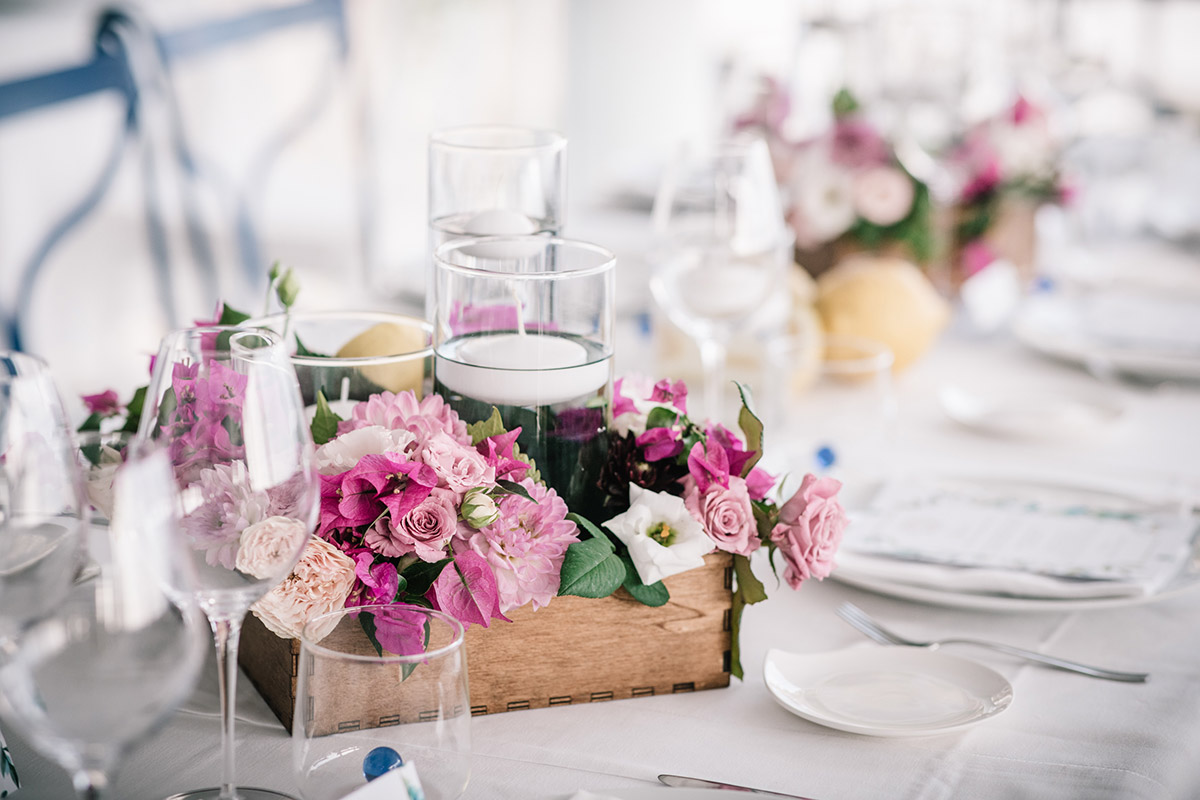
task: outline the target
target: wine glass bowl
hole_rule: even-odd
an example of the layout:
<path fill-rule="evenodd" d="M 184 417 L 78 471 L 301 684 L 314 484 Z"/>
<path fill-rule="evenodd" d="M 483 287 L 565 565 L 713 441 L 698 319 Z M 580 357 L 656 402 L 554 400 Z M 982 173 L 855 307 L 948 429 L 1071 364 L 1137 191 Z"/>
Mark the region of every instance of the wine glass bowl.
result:
<path fill-rule="evenodd" d="M 221 787 L 177 794 L 176 798 L 220 798 L 224 800 L 287 797 L 269 790 L 234 787 L 234 709 L 238 638 L 242 621 L 249 607 L 289 574 L 311 537 L 319 509 L 319 484 L 313 461 L 313 445 L 295 372 L 281 338 L 269 330 L 227 326 L 205 326 L 168 333 L 160 348 L 139 425 L 138 439 L 157 441 L 169 455 L 179 490 L 181 516 L 177 535 L 189 552 L 195 576 L 195 598 L 209 619 L 217 646 L 222 720 L 223 772 Z"/>
<path fill-rule="evenodd" d="M 63 405 L 44 362 L 25 354 L 0 352 L 0 646 L 27 624 L 50 611 L 65 598 L 83 561 L 85 502 Z"/>
<path fill-rule="evenodd" d="M 672 322 L 698 343 L 704 375 L 704 404 L 707 417 L 719 422 L 723 411 L 724 376 L 727 347 L 736 332 L 755 327 L 770 299 L 785 287 L 785 271 L 791 260 L 792 238 L 785 225 L 781 203 L 767 145 L 758 137 L 740 137 L 722 142 L 710 151 L 681 150 L 663 175 L 652 213 L 657 242 L 651 257 L 653 265 L 650 287 L 655 300 Z"/>
<path fill-rule="evenodd" d="M 7 716 L 35 747 L 67 768 L 82 799 L 106 797 L 109 778 L 122 754 L 156 727 L 189 696 L 203 663 L 206 648 L 204 619 L 188 590 L 189 564 L 174 536 L 176 496 L 171 468 L 163 453 L 148 450 L 123 462 L 112 479 L 112 501 L 108 522 L 90 527 L 89 550 L 100 567 L 97 575 L 75 584 L 63 602 L 27 627 L 13 642 L 8 656 L 0 666 L 0 694 Z"/>

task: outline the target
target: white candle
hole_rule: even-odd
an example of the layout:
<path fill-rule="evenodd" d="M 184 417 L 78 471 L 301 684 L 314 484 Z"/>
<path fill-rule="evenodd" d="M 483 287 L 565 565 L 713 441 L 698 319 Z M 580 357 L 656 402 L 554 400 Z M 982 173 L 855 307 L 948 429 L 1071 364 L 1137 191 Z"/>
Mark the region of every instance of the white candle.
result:
<path fill-rule="evenodd" d="M 463 232 L 471 236 L 505 236 L 532 235 L 538 233 L 539 228 L 535 221 L 523 213 L 510 209 L 496 208 L 479 212 L 466 221 L 463 227 Z M 521 259 L 533 257 L 541 252 L 543 246 L 539 243 L 527 242 L 510 242 L 501 244 L 495 243 L 481 245 L 477 244 L 463 247 L 462 252 L 481 258 L 494 259 Z"/>
<path fill-rule="evenodd" d="M 551 405 L 568 401 L 595 392 L 605 385 L 609 377 L 610 358 L 589 359 L 588 349 L 575 340 L 553 335 L 501 333 L 461 339 L 451 350 L 453 358 L 438 356 L 435 363 L 436 380 L 448 390 L 485 403 L 514 406 Z"/>

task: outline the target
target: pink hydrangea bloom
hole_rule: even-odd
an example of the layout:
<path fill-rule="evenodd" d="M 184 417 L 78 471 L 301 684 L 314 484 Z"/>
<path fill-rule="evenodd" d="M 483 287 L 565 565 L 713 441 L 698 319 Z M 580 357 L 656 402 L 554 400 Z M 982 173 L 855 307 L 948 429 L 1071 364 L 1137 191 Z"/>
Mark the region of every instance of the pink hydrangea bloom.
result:
<path fill-rule="evenodd" d="M 432 394 L 418 401 L 413 392 L 407 391 L 397 394 L 384 390 L 354 407 L 351 418 L 340 423 L 338 429 L 339 434 L 370 425 L 378 425 L 395 430 L 407 430 L 415 435 L 415 447 L 422 447 L 437 433 L 445 433 L 457 442 L 468 446 L 472 443 L 465 424 L 440 395 Z"/>
<path fill-rule="evenodd" d="M 568 546 L 579 539 L 575 523 L 566 520 L 567 506 L 553 490 L 526 478 L 520 482 L 536 503 L 516 495 L 509 495 L 500 500 L 500 519 L 471 535 L 469 542 L 471 548 L 486 559 L 495 574 L 500 598 L 500 611 L 505 612 L 532 602 L 534 610 L 548 604 L 558 591 L 560 570 Z"/>

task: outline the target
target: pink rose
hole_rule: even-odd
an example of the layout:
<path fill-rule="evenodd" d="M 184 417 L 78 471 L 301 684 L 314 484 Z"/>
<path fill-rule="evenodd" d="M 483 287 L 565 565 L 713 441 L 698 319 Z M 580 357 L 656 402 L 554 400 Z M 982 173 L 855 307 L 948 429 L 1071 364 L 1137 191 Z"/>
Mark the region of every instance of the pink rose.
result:
<path fill-rule="evenodd" d="M 420 457 L 423 462 L 432 468 L 438 477 L 440 485 L 453 491 L 460 496 L 470 489 L 494 483 L 497 471 L 479 452 L 472 448 L 461 444 L 445 433 L 438 433 L 429 439 Z"/>
<path fill-rule="evenodd" d="M 458 518 L 456 494 L 448 489 L 433 489 L 431 494 L 397 521 L 386 516 L 382 518 L 366 532 L 364 539 L 367 545 L 380 554 L 389 557 L 396 557 L 412 553 L 423 561 L 433 562 L 445 557 L 447 543 L 457 530 Z"/>
<path fill-rule="evenodd" d="M 355 562 L 331 544 L 319 539 L 311 539 L 292 573 L 251 607 L 254 612 L 269 630 L 284 638 L 298 638 L 309 621 L 319 616 L 342 608 L 355 582 Z M 312 632 L 316 641 L 325 637 L 337 623 L 337 617 L 322 623 Z"/>
<path fill-rule="evenodd" d="M 715 482 L 709 484 L 706 491 L 700 491 L 695 479 L 689 476 L 683 479 L 685 505 L 692 516 L 704 527 L 705 531 L 719 549 L 737 554 L 748 555 L 760 546 L 747 485 L 741 477 L 729 476 L 727 488 Z"/>
<path fill-rule="evenodd" d="M 784 576 L 792 588 L 796 588 L 810 576 L 820 580 L 829 575 L 834 567 L 834 558 L 848 520 L 836 496 L 842 483 L 830 477 L 818 478 L 810 474 L 805 476 L 798 490 L 780 509 L 779 520 L 772 530 L 770 538 L 784 556 L 787 566 Z"/>

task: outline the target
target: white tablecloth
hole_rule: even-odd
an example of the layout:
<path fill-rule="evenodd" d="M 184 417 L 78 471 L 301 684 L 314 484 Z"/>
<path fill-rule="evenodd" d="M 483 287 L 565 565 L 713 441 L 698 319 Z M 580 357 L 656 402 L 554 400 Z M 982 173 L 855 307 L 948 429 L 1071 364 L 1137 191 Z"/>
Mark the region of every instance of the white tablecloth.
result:
<path fill-rule="evenodd" d="M 473 719 L 473 773 L 465 798 L 557 799 L 583 789 L 599 792 L 654 785 L 660 772 L 699 776 L 826 800 L 981 798 L 1045 798 L 1186 800 L 1200 795 L 1200 592 L 1137 607 L 1069 613 L 985 613 L 907 603 L 829 582 L 810 582 L 797 592 L 769 585 L 770 600 L 746 612 L 743 636 L 746 679 L 721 690 L 501 714 Z M 807 653 L 840 648 L 863 640 L 832 612 L 842 600 L 851 600 L 914 637 L 965 632 L 1100 665 L 1152 673 L 1147 684 L 1124 684 L 1085 678 L 978 650 L 955 651 L 996 668 L 1014 684 L 1013 707 L 991 720 L 959 733 L 912 739 L 870 738 L 831 730 L 793 716 L 770 699 L 760 673 L 768 647 Z M 901 412 L 892 464 L 918 470 L 940 466 L 1052 470 L 1184 495 L 1200 487 L 1200 391 L 1195 387 L 1113 388 L 1129 406 L 1125 420 L 1113 431 L 1074 443 L 1035 443 L 986 438 L 953 426 L 936 405 L 936 390 L 942 382 L 1003 379 L 1047 387 L 1091 388 L 1092 378 L 1040 360 L 1007 341 L 976 341 L 950 336 L 899 381 Z M 176 791 L 214 784 L 220 774 L 216 718 L 181 711 L 164 729 L 130 755 L 119 776 L 115 796 L 127 800 L 157 800 Z M 242 680 L 237 772 L 247 784 L 294 792 L 289 738 L 247 681 Z M 6 728 L 24 785 L 19 800 L 71 797 L 67 777 Z M 192 705 L 215 710 L 212 665 Z"/>

